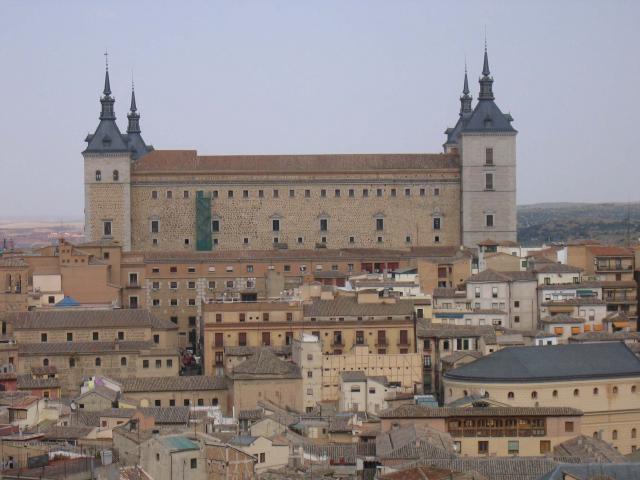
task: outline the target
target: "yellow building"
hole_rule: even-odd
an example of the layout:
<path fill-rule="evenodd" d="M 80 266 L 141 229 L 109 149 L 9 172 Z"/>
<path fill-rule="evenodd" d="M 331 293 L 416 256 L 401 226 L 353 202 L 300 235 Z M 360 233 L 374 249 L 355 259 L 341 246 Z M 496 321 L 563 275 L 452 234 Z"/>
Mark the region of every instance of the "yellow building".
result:
<path fill-rule="evenodd" d="M 599 342 L 595 343 L 574 343 L 563 345 L 506 348 L 444 374 L 443 381 L 445 402 L 449 403 L 472 394 L 480 395 L 492 401 L 515 407 L 562 407 L 569 406 L 583 410 L 582 431 L 585 435 L 597 437 L 613 444 L 621 453 L 626 454 L 636 449 L 640 427 L 640 360 L 623 342 Z"/>
<path fill-rule="evenodd" d="M 550 454 L 555 446 L 580 434 L 582 414 L 580 410 L 568 407 L 521 407 L 495 406 L 484 404 L 484 406 L 466 407 L 430 407 L 419 405 L 403 405 L 381 413 L 381 428 L 383 432 L 407 426 L 429 427 L 451 435 L 457 453 L 463 456 L 498 456 L 517 455 L 526 457 Z"/>
<path fill-rule="evenodd" d="M 342 355 L 356 346 L 367 347 L 367 353 L 380 355 L 395 354 L 407 354 L 415 351 L 415 315 L 412 301 L 382 296 L 378 292 L 364 291 L 352 294 L 347 293 L 335 295 L 316 286 L 308 301 L 296 301 L 217 303 L 204 305 L 205 322 L 204 337 L 205 374 L 210 375 L 224 366 L 224 348 L 231 346 L 247 346 L 251 347 L 291 345 L 293 338 L 301 339 L 304 333 L 311 334 L 320 339 L 323 353 L 327 355 Z"/>

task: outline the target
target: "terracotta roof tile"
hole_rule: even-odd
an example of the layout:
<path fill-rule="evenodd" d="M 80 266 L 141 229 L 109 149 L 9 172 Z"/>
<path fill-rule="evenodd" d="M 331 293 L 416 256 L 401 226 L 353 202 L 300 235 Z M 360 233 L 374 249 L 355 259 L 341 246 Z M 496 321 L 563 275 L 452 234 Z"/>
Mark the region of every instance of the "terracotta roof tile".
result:
<path fill-rule="evenodd" d="M 118 381 L 122 386 L 123 393 L 144 392 L 177 391 L 193 391 L 216 390 L 222 390 L 226 389 L 226 382 L 224 377 L 215 377 L 200 375 L 198 376 L 156 377 L 125 378 Z"/>
<path fill-rule="evenodd" d="M 138 309 L 120 309 L 108 310 L 61 310 L 18 312 L 7 315 L 7 321 L 13 324 L 14 330 L 27 329 L 59 329 L 113 327 L 148 327 L 168 330 L 177 329 L 176 324 L 156 317 L 146 310 Z"/>
<path fill-rule="evenodd" d="M 155 150 L 146 155 L 135 163 L 132 170 L 133 175 L 146 173 L 167 172 L 185 173 L 200 172 L 214 173 L 218 175 L 247 173 L 253 175 L 277 174 L 284 173 L 288 174 L 317 172 L 323 174 L 350 171 L 358 172 L 375 170 L 380 171 L 442 169 L 459 169 L 459 160 L 456 155 L 440 154 L 336 154 L 314 155 L 233 155 L 201 156 L 194 150 Z"/>

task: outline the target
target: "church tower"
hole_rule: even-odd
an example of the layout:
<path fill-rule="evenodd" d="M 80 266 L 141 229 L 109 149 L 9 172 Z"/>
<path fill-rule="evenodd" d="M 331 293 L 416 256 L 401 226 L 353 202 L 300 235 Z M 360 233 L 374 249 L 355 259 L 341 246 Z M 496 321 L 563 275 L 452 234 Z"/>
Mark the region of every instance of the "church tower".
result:
<path fill-rule="evenodd" d="M 444 147 L 446 152 L 456 152 L 460 155 L 461 169 L 461 232 L 462 244 L 467 247 L 476 247 L 479 242 L 488 239 L 499 241 L 517 241 L 516 196 L 516 139 L 517 131 L 510 125 L 513 120 L 510 114 L 503 114 L 496 104 L 493 89 L 493 79 L 490 73 L 487 49 L 485 45 L 482 75 L 479 80 L 480 90 L 475 108 L 471 111 L 471 99 L 469 95 L 466 72 L 459 120 L 454 128 L 446 131 L 448 137 Z"/>
<path fill-rule="evenodd" d="M 152 149 L 144 143 L 140 134 L 139 119 L 133 89 L 127 134 L 122 134 L 117 126 L 114 108 L 115 99 L 112 95 L 110 83 L 108 62 L 106 66 L 103 94 L 100 99 L 101 109 L 98 125 L 94 133 L 86 136 L 87 147 L 82 153 L 84 160 L 85 216 L 84 234 L 87 241 L 118 241 L 126 252 L 131 249 L 131 188 L 130 181 L 131 163 Z"/>

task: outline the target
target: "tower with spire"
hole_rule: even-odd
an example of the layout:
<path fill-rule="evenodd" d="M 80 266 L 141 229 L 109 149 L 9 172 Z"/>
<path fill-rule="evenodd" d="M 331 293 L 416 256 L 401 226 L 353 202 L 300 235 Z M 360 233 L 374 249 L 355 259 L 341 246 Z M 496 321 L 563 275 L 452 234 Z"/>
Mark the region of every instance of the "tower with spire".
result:
<path fill-rule="evenodd" d="M 510 125 L 513 120 L 510 114 L 503 113 L 495 102 L 487 45 L 485 40 L 482 73 L 479 82 L 479 91 L 477 104 L 472 109 L 472 99 L 469 91 L 466 67 L 459 118 L 455 127 L 446 130 L 447 139 L 444 145 L 445 152 L 457 154 L 461 165 L 461 219 L 460 223 L 462 244 L 468 247 L 477 247 L 478 243 L 485 240 L 504 241 L 516 241 L 516 139 L 517 131 Z"/>
<path fill-rule="evenodd" d="M 88 134 L 86 138 L 87 146 L 82 153 L 84 158 L 85 214 L 85 236 L 88 241 L 116 241 L 121 243 L 126 250 L 130 249 L 131 243 L 131 196 L 130 174 L 132 166 L 138 159 L 153 149 L 142 140 L 139 120 L 140 116 L 136 107 L 135 93 L 132 88 L 131 108 L 128 117 L 128 127 L 126 134 L 122 134 L 116 122 L 115 99 L 112 93 L 109 72 L 108 54 L 105 52 L 105 70 L 104 85 L 100 101 L 101 107 L 98 125 L 93 133 Z"/>

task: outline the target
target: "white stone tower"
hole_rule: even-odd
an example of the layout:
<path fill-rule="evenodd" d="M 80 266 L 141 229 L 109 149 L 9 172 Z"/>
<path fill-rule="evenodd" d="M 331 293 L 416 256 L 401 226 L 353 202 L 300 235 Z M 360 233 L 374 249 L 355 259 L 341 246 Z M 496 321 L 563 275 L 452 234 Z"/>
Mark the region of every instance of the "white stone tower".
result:
<path fill-rule="evenodd" d="M 130 174 L 132 162 L 152 149 L 141 138 L 134 90 L 132 88 L 131 110 L 128 116 L 129 122 L 127 134 L 121 134 L 116 122 L 114 107 L 115 99 L 111 94 L 108 65 L 106 67 L 103 95 L 100 100 L 101 104 L 100 122 L 95 132 L 86 136 L 87 148 L 82 152 L 84 159 L 85 214 L 84 232 L 87 241 L 111 240 L 120 242 L 126 252 L 131 249 L 131 197 Z"/>
<path fill-rule="evenodd" d="M 476 106 L 472 111 L 466 72 L 459 120 L 454 128 L 446 131 L 448 138 L 444 146 L 446 151 L 451 152 L 457 151 L 460 156 L 461 166 L 461 232 L 462 244 L 467 247 L 477 247 L 478 242 L 488 239 L 499 241 L 517 241 L 516 196 L 516 139 L 517 131 L 511 126 L 512 119 L 511 115 L 502 113 L 496 104 L 492 88 L 493 80 L 490 74 L 487 50 L 485 44 L 483 71 L 480 80 L 480 92 Z"/>

